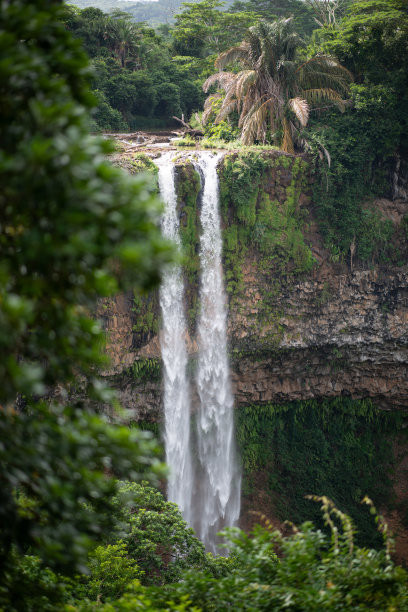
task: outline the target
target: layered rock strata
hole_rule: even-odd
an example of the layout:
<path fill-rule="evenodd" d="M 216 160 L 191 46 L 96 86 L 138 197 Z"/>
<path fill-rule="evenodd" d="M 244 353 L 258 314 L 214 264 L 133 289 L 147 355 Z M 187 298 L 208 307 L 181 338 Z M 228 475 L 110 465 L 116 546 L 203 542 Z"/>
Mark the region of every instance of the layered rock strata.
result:
<path fill-rule="evenodd" d="M 260 324 L 260 309 L 264 307 L 256 277 L 248 266 L 245 276 L 245 293 L 230 309 L 229 336 L 233 383 L 236 406 L 254 403 L 279 402 L 345 395 L 355 398 L 370 398 L 385 409 L 408 407 L 408 274 L 406 269 L 362 270 L 347 273 L 325 265 L 315 272 L 315 277 L 280 285 L 279 293 L 268 303 L 270 318 L 264 313 Z M 123 295 L 99 309 L 108 337 L 108 350 L 111 357 L 111 368 L 105 372 L 118 388 L 122 405 L 131 411 L 133 419 L 158 419 L 161 411 L 161 380 L 140 380 L 132 374 L 132 364 L 141 359 L 159 360 L 160 356 L 159 337 L 153 334 L 141 348 L 135 348 L 133 326 L 132 295 Z M 188 339 L 190 354 L 194 357 L 197 343 L 193 337 Z"/>

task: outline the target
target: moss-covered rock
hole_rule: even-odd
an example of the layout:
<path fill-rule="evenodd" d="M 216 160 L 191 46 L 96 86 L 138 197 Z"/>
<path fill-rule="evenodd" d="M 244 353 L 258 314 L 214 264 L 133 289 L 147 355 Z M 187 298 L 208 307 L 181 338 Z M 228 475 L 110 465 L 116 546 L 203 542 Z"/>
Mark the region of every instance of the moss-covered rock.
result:
<path fill-rule="evenodd" d="M 224 228 L 224 256 L 226 268 L 227 290 L 232 296 L 242 290 L 242 270 L 246 255 L 250 251 L 261 275 L 274 276 L 301 274 L 310 271 L 313 266 L 313 258 L 310 247 L 305 240 L 303 232 L 307 217 L 307 212 L 302 205 L 307 201 L 309 166 L 303 158 L 284 154 L 274 151 L 234 153 L 224 156 L 220 174 L 220 184 L 221 206 Z"/>
<path fill-rule="evenodd" d="M 193 333 L 198 312 L 198 292 L 200 263 L 199 258 L 199 242 L 200 230 L 199 207 L 199 196 L 201 189 L 201 181 L 200 176 L 190 161 L 183 161 L 176 164 L 176 183 L 179 213 L 180 217 L 180 234 L 182 249 L 182 260 L 185 282 L 185 300 L 188 325 L 191 333 Z"/>

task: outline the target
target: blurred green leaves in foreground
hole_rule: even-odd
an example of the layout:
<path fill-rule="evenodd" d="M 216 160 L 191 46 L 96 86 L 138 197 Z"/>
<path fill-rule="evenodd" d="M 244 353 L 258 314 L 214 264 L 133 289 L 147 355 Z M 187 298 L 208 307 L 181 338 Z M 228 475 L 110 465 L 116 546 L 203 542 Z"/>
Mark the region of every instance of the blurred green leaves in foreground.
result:
<path fill-rule="evenodd" d="M 131 287 L 141 291 L 158 283 L 161 266 L 173 257 L 172 246 L 162 240 L 158 224 L 160 205 L 146 176 L 131 178 L 104 160 L 112 145 L 88 135 L 89 113 L 95 102 L 88 85 L 89 74 L 88 61 L 79 41 L 75 41 L 62 23 L 63 7 L 59 1 L 0 1 L 0 435 L 0 477 L 2 500 L 0 512 L 0 563 L 5 577 L 15 545 L 23 552 L 35 552 L 51 566 L 70 570 L 82 568 L 91 539 L 113 523 L 111 501 L 117 489 L 116 478 L 137 479 L 142 472 L 145 478 L 165 473 L 157 458 L 156 444 L 145 434 L 109 423 L 79 406 L 65 408 L 50 399 L 57 384 L 62 403 L 66 403 L 68 385 L 76 379 L 87 380 L 93 399 L 113 400 L 98 378 L 95 371 L 103 364 L 103 331 L 90 315 L 97 299 Z"/>

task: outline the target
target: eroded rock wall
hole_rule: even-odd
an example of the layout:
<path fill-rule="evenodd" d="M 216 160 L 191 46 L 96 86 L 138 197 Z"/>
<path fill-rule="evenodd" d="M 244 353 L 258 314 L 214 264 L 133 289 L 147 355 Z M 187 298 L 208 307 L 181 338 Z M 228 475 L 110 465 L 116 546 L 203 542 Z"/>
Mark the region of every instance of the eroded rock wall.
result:
<path fill-rule="evenodd" d="M 272 152 L 248 161 L 234 153 L 226 156 L 221 174 L 221 204 L 224 226 L 225 256 L 224 260 L 229 296 L 229 345 L 236 405 L 265 402 L 278 402 L 344 395 L 356 398 L 371 398 L 381 407 L 387 409 L 408 407 L 408 266 L 366 264 L 349 258 L 336 262 L 325 248 L 315 219 L 311 191 L 313 181 L 307 162 L 302 158 Z M 105 373 L 117 388 L 123 405 L 130 410 L 134 419 L 159 419 L 161 411 L 160 352 L 159 334 L 160 314 L 157 297 L 137 298 L 130 293 L 101 304 L 98 313 L 107 332 L 111 365 Z M 197 246 L 199 231 L 199 181 L 192 164 L 181 154 L 177 165 L 180 216 L 183 244 L 187 254 L 185 277 L 187 310 L 189 323 L 188 348 L 193 359 L 196 351 L 195 325 L 199 276 Z M 399 228 L 407 217 L 408 205 L 399 188 L 396 201 L 381 199 L 370 204 Z M 154 367 L 156 377 L 148 377 L 148 369 Z M 289 239 L 298 243 L 293 248 Z"/>
<path fill-rule="evenodd" d="M 234 358 L 233 377 L 237 404 L 257 403 L 269 401 L 277 402 L 346 395 L 355 398 L 371 398 L 380 406 L 388 409 L 408 407 L 408 277 L 406 269 L 340 271 L 336 273 L 334 267 L 322 266 L 309 278 L 282 285 L 278 294 L 270 298 L 270 320 L 259 326 L 259 292 L 256 278 L 249 271 L 246 277 L 246 298 L 235 305 L 230 321 L 230 335 Z"/>
<path fill-rule="evenodd" d="M 248 268 L 245 278 L 245 294 L 232 308 L 229 323 L 229 335 L 234 391 L 237 406 L 251 403 L 278 402 L 344 395 L 356 398 L 371 398 L 381 407 L 387 409 L 408 407 L 408 275 L 406 269 L 382 270 L 359 270 L 352 273 L 337 272 L 333 269 L 326 267 L 312 277 L 282 286 L 281 292 L 269 301 L 270 315 L 261 326 L 259 322 L 259 310 L 262 306 L 256 278 Z M 140 349 L 134 346 L 133 330 L 132 295 L 121 295 L 103 312 L 111 364 L 105 375 L 113 377 L 115 386 L 119 386 L 120 398 L 124 406 L 132 411 L 135 419 L 158 418 L 161 410 L 161 381 L 138 380 L 137 373 L 132 375 L 132 364 L 141 359 L 160 360 L 159 335 L 154 335 Z M 195 355 L 196 345 L 194 337 L 189 337 L 188 342 L 191 356 Z"/>
<path fill-rule="evenodd" d="M 247 208 L 245 198 L 241 198 L 239 212 L 230 199 L 234 176 L 230 166 L 230 189 L 222 188 L 225 251 L 224 262 L 229 300 L 229 346 L 235 404 L 239 415 L 252 405 L 258 414 L 263 406 L 313 399 L 336 398 L 371 399 L 375 405 L 385 410 L 404 410 L 408 405 L 408 265 L 363 263 L 348 256 L 338 262 L 325 247 L 315 218 L 310 188 L 313 180 L 302 165 L 286 156 L 280 168 L 279 155 L 273 153 L 273 163 L 260 168 L 254 179 L 256 194 Z M 116 389 L 129 421 L 160 422 L 162 417 L 162 389 L 159 333 L 160 317 L 157 295 L 139 298 L 130 293 L 99 304 L 98 314 L 107 333 L 110 364 L 104 374 Z M 180 200 L 179 207 L 184 246 L 188 255 L 188 264 L 185 269 L 186 307 L 189 325 L 187 343 L 191 364 L 192 410 L 199 401 L 193 384 L 196 350 L 195 325 L 199 276 L 196 242 L 199 234 L 199 189 L 193 169 L 182 159 L 178 168 Z M 407 504 L 406 439 L 396 431 L 388 441 L 394 457 L 393 489 L 397 503 L 392 510 L 385 504 L 383 510 L 396 536 L 398 561 L 406 562 L 408 555 L 408 537 L 404 519 Z M 245 475 L 257 485 L 243 496 L 242 527 L 248 527 L 253 520 L 252 510 L 261 511 L 278 524 L 287 517 L 277 511 L 271 490 L 268 465 Z M 403 225 L 407 217 L 408 205 L 399 187 L 395 200 L 381 199 L 368 203 L 394 224 L 400 240 L 404 238 Z M 296 249 L 291 247 L 289 236 L 298 240 Z M 251 233 L 239 224 L 253 223 Z M 397 246 L 404 256 L 404 245 Z M 272 438 L 262 442 L 272 445 Z M 235 168 L 238 177 L 242 167 Z M 299 243 L 298 229 L 303 233 Z M 269 241 L 262 245 L 265 234 Z"/>

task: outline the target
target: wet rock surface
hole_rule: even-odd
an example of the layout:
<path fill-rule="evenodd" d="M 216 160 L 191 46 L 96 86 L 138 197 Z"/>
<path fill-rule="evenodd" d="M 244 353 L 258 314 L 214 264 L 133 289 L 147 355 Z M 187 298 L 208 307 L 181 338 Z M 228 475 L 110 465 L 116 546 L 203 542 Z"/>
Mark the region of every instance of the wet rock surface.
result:
<path fill-rule="evenodd" d="M 350 273 L 337 273 L 326 266 L 312 278 L 283 285 L 275 297 L 268 302 L 269 313 L 260 314 L 263 303 L 256 276 L 248 269 L 245 279 L 245 292 L 241 299 L 231 307 L 229 323 L 229 338 L 235 399 L 237 406 L 251 403 L 278 402 L 344 395 L 357 399 L 369 397 L 384 409 L 408 407 L 408 274 L 406 268 L 383 271 L 375 270 L 361 270 Z M 160 347 L 158 335 L 148 334 L 142 348 L 135 348 L 131 306 L 132 298 L 131 294 L 119 296 L 115 299 L 101 305 L 98 313 L 107 332 L 111 365 L 104 375 L 116 378 L 121 374 L 127 382 L 119 387 L 120 399 L 125 407 L 131 409 L 136 419 L 150 415 L 156 420 L 161 411 L 161 382 L 140 383 L 126 374 L 136 360 L 143 359 L 160 359 Z M 188 337 L 189 352 L 194 356 L 196 345 L 194 337 Z"/>
<path fill-rule="evenodd" d="M 408 407 L 408 277 L 406 269 L 386 270 L 366 270 L 337 274 L 331 269 L 318 271 L 315 278 L 281 286 L 281 292 L 269 303 L 270 319 L 266 315 L 263 326 L 258 325 L 260 300 L 256 279 L 246 281 L 246 301 L 240 301 L 230 319 L 230 337 L 237 356 L 234 360 L 235 397 L 238 404 L 274 401 L 278 402 L 345 395 L 355 398 L 371 397 L 383 408 Z"/>
<path fill-rule="evenodd" d="M 320 235 L 317 223 L 312 214 L 305 233 L 316 263 L 313 271 L 304 277 L 268 275 L 259 269 L 255 256 L 249 252 L 243 265 L 243 288 L 231 297 L 229 307 L 228 337 L 235 406 L 346 396 L 354 399 L 371 398 L 376 405 L 385 410 L 402 410 L 408 408 L 408 266 L 394 267 L 389 266 L 363 267 L 361 263 L 333 263 Z M 138 363 L 152 362 L 156 367 L 161 361 L 159 335 L 151 330 L 141 331 L 134 308 L 133 295 L 129 293 L 101 303 L 97 313 L 107 333 L 110 365 L 103 374 L 116 389 L 128 421 L 161 421 L 163 412 L 162 398 L 163 392 L 160 371 L 155 370 L 155 376 L 141 376 Z M 394 451 L 396 470 L 392 477 L 398 507 L 405 508 L 408 498 L 406 441 L 401 441 L 401 448 L 396 444 Z M 244 497 L 241 522 L 247 528 L 253 520 L 251 512 L 254 508 L 274 519 L 274 509 L 266 493 L 267 487 L 260 472 L 256 497 Z M 408 212 L 408 202 L 402 197 L 404 184 L 400 172 L 395 198 L 377 200 L 369 205 L 375 205 L 384 216 L 396 224 L 401 224 Z M 396 536 L 396 558 L 404 563 L 408 557 L 408 538 L 403 509 L 386 513 L 386 517 Z M 198 347 L 193 328 L 186 340 L 191 359 L 192 411 L 199 400 L 194 384 L 194 363 Z M 307 193 L 301 193 L 299 205 L 312 210 L 313 206 Z M 149 156 L 154 157 L 161 154 L 160 149 L 150 149 Z M 279 180 L 288 183 L 288 177 L 282 172 Z M 271 176 L 270 192 L 277 186 Z M 192 153 L 177 152 L 181 158 Z M 279 190 L 274 194 L 279 200 Z"/>
<path fill-rule="evenodd" d="M 345 395 L 356 399 L 370 397 L 383 409 L 408 407 L 408 267 L 374 266 L 370 269 L 357 262 L 333 263 L 320 235 L 310 199 L 310 190 L 306 185 L 300 196 L 298 205 L 309 210 L 305 238 L 310 247 L 315 261 L 314 270 L 305 277 L 284 276 L 260 270 L 256 255 L 249 250 L 243 266 L 243 280 L 241 289 L 230 297 L 228 333 L 236 406 L 252 403 L 279 402 Z M 108 352 L 112 362 L 105 375 L 114 378 L 122 403 L 132 410 L 135 419 L 150 413 L 155 420 L 161 411 L 161 381 L 150 382 L 151 387 L 144 392 L 137 377 L 128 377 L 134 363 L 145 359 L 161 360 L 159 335 L 148 328 L 142 330 L 133 306 L 131 293 L 102 303 L 98 311 L 108 335 Z M 382 198 L 367 204 L 378 208 L 379 212 L 399 227 L 408 212 L 408 201 L 401 198 L 406 174 L 406 165 L 396 165 L 393 199 Z M 157 132 L 115 135 L 120 144 L 124 141 L 145 150 L 147 144 L 170 146 L 176 132 Z M 279 189 L 290 183 L 290 171 L 283 166 L 278 170 L 274 167 L 270 169 L 265 187 L 272 198 L 279 199 Z M 190 354 L 194 357 L 197 347 L 193 325 L 186 340 Z M 181 165 L 193 151 L 177 151 L 177 158 Z M 153 158 L 162 154 L 163 150 L 157 149 L 148 155 Z M 119 385 L 118 377 L 123 376 L 128 381 Z M 156 299 L 155 318 L 160 317 Z M 126 154 L 118 165 L 126 164 Z M 270 152 L 273 157 L 281 152 Z"/>

